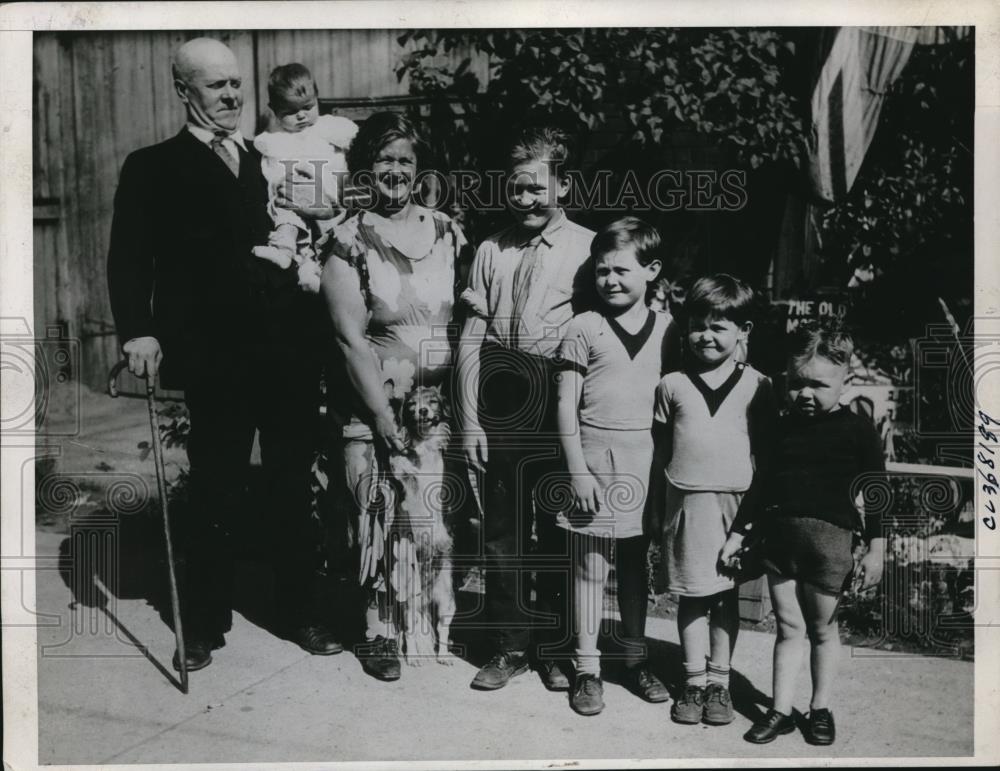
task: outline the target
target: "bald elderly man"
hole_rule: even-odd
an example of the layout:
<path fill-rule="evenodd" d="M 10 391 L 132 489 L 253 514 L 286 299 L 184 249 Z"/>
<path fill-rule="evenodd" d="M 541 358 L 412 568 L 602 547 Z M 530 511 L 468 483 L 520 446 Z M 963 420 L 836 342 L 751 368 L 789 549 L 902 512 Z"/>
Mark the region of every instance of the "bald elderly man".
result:
<path fill-rule="evenodd" d="M 296 274 L 252 255 L 252 247 L 266 243 L 273 224 L 267 213 L 267 186 L 261 171 L 260 154 L 237 130 L 243 105 L 241 72 L 233 52 L 217 40 L 199 37 L 180 46 L 173 63 L 174 86 L 187 114 L 186 124 L 174 137 L 129 154 L 122 168 L 115 203 L 108 263 L 109 290 L 117 330 L 134 374 L 158 376 L 163 387 L 183 389 L 190 416 L 190 514 L 184 522 L 185 575 L 181 597 L 187 665 L 191 671 L 207 666 L 231 627 L 234 589 L 232 534 L 246 523 L 252 510 L 245 496 L 254 434 L 259 431 L 264 479 L 260 489 L 275 577 L 275 628 L 312 654 L 337 654 L 342 648 L 321 622 L 317 601 L 315 545 L 310 515 L 312 444 L 318 427 L 320 324 L 319 299 L 298 289 Z"/>

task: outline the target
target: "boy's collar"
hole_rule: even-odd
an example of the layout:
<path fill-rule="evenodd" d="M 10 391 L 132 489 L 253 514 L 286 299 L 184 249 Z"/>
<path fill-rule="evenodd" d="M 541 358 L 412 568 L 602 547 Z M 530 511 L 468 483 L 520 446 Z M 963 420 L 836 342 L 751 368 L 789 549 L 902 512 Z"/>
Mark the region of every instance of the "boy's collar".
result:
<path fill-rule="evenodd" d="M 567 220 L 565 212 L 561 207 L 557 212 L 549 221 L 541 231 L 528 231 L 522 228 L 518 229 L 519 243 L 519 248 L 526 248 L 538 239 L 550 247 L 552 246 L 552 235 L 564 226 Z"/>

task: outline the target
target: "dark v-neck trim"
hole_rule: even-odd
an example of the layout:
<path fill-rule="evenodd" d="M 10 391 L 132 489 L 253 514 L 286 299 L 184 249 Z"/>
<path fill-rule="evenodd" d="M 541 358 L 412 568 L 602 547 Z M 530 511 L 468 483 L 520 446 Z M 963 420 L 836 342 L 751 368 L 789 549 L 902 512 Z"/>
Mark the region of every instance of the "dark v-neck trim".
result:
<path fill-rule="evenodd" d="M 643 326 L 637 333 L 633 334 L 624 329 L 616 319 L 610 316 L 606 317 L 610 327 L 626 349 L 630 359 L 634 360 L 651 336 L 655 325 L 655 313 L 649 309 L 647 319 Z"/>
<path fill-rule="evenodd" d="M 745 364 L 737 363 L 733 372 L 721 385 L 713 390 L 698 373 L 685 369 L 685 373 L 705 400 L 711 416 L 715 415 L 720 407 L 739 381 L 745 368 Z"/>

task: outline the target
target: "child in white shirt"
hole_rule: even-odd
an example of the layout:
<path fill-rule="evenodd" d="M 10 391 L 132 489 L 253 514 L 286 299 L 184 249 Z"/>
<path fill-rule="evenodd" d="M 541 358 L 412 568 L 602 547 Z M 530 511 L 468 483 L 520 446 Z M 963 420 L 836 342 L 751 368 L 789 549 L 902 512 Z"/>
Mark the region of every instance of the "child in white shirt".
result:
<path fill-rule="evenodd" d="M 317 190 L 321 195 L 315 206 L 336 206 L 339 202 L 342 180 L 347 171 L 346 153 L 359 127 L 347 118 L 329 115 L 320 116 L 318 110 L 318 89 L 309 70 L 303 64 L 291 63 L 274 68 L 268 82 L 269 106 L 275 117 L 275 131 L 261 133 L 254 139 L 254 145 L 262 154 L 262 171 L 269 184 L 269 211 L 276 226 L 270 235 L 268 244 L 253 248 L 254 255 L 273 262 L 284 269 L 297 265 L 300 287 L 318 293 L 320 268 L 309 227 L 299 216 L 290 210 L 275 205 L 276 192 L 280 184 L 290 177 L 295 167 L 305 167 L 305 173 L 318 180 Z"/>

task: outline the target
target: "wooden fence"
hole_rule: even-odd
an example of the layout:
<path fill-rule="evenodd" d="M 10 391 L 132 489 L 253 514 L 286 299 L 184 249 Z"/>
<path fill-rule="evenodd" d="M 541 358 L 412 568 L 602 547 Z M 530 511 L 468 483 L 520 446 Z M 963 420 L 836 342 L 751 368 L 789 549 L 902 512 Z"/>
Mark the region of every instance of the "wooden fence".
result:
<path fill-rule="evenodd" d="M 106 283 L 106 260 L 114 195 L 122 162 L 132 150 L 167 139 L 182 127 L 185 113 L 173 89 L 170 65 L 172 51 L 185 40 L 205 34 L 221 40 L 234 50 L 245 77 L 242 131 L 252 137 L 259 113 L 265 108 L 267 74 L 278 64 L 299 60 L 313 71 L 323 99 L 333 100 L 397 97 L 408 94 L 408 82 L 398 82 L 394 69 L 405 49 L 398 45 L 399 30 L 213 31 L 185 31 L 171 32 L 36 33 L 34 41 L 33 137 L 34 217 L 34 298 L 36 331 L 60 324 L 69 338 L 80 340 L 80 372 L 69 373 L 93 388 L 103 388 L 107 371 L 119 356 Z M 473 68 L 485 83 L 488 63 L 483 56 L 473 56 Z M 458 50 L 445 59 L 459 61 L 467 54 Z"/>

